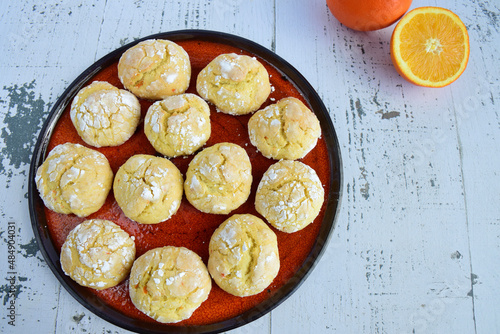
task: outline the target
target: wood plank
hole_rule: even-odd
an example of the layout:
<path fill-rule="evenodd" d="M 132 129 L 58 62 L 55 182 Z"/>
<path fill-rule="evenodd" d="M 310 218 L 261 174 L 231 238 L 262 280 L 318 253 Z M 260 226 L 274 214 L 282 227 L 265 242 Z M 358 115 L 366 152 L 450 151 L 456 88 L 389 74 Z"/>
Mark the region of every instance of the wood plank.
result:
<path fill-rule="evenodd" d="M 277 38 L 286 28 L 288 38 L 295 39 L 276 44 L 276 51 L 297 66 L 316 88 L 330 111 L 343 151 L 345 192 L 334 251 L 329 251 L 320 264 L 321 273 L 314 277 L 336 283 L 340 286 L 328 296 L 323 291 L 333 291 L 320 282 L 306 283 L 309 288 L 300 289 L 285 305 L 273 313 L 273 329 L 288 332 L 316 332 L 328 329 L 343 332 L 433 332 L 473 330 L 472 304 L 467 295 L 470 284 L 469 278 L 467 229 L 460 169 L 460 157 L 453 120 L 438 114 L 435 110 L 448 110 L 451 88 L 432 91 L 411 85 L 398 76 L 394 70 L 389 56 L 390 29 L 366 33 L 355 32 L 340 25 L 329 13 L 322 3 L 311 5 L 297 1 L 277 4 Z M 325 324 L 315 312 L 331 320 Z M 465 253 L 457 262 L 452 254 Z M 312 57 L 316 57 L 317 66 L 309 66 Z M 338 254 L 339 248 L 348 254 Z M 300 26 L 291 24 L 300 21 Z M 295 45 L 301 46 L 298 53 Z M 323 26 L 314 23 L 323 22 Z"/>
<path fill-rule="evenodd" d="M 37 133 L 42 123 L 43 116 L 70 82 L 84 69 L 99 57 L 134 38 L 160 31 L 173 30 L 172 23 L 180 23 L 178 13 L 188 11 L 184 24 L 180 24 L 174 29 L 200 28 L 199 13 L 200 9 L 213 15 L 223 15 L 233 10 L 237 3 L 218 4 L 207 8 L 207 4 L 177 3 L 177 12 L 159 13 L 153 17 L 145 12 L 143 16 L 135 15 L 149 5 L 148 11 L 161 4 L 168 8 L 168 3 L 151 3 L 137 2 L 126 6 L 117 2 L 107 2 L 105 7 L 103 3 L 75 6 L 52 3 L 41 6 L 29 4 L 8 7 L 5 17 L 11 17 L 10 21 L 2 21 L 4 25 L 21 27 L 20 32 L 8 34 L 11 49 L 28 48 L 39 36 L 30 31 L 26 26 L 35 26 L 45 37 L 41 45 L 57 45 L 59 48 L 47 48 L 48 52 L 41 57 L 32 49 L 22 54 L 25 58 L 16 57 L 17 64 L 10 64 L 7 68 L 8 76 L 6 82 L 16 82 L 15 78 L 20 76 L 14 66 L 25 66 L 28 62 L 31 67 L 42 68 L 32 82 L 19 78 L 20 83 L 4 88 L 1 100 L 18 108 L 18 100 L 28 96 L 31 100 L 23 103 L 23 111 L 7 110 L 3 124 L 19 124 L 21 120 L 9 118 L 11 114 L 19 114 L 26 119 L 27 108 L 39 106 L 36 110 L 41 114 L 37 118 L 32 130 Z M 52 315 L 47 313 L 36 322 L 44 321 L 51 324 L 43 324 L 43 328 L 54 328 L 49 331 L 65 333 L 69 330 L 84 331 L 95 333 L 105 331 L 124 332 L 91 314 L 80 305 L 60 286 L 55 278 L 45 265 L 44 276 L 55 289 L 50 296 L 39 294 L 54 306 L 43 307 L 53 311 Z M 7 161 L 6 166 L 16 165 L 15 176 L 9 175 L 8 182 L 12 183 L 24 181 L 36 135 L 27 144 L 28 149 L 19 163 L 15 161 Z M 226 27 L 220 23 L 234 26 L 230 29 L 236 34 L 271 42 L 274 29 L 256 29 L 248 32 L 240 31 L 235 22 L 213 19 L 223 31 Z M 269 315 L 252 324 L 252 328 L 267 333 L 269 326 Z M 32 317 L 21 317 L 22 325 L 17 329 L 31 332 L 35 323 Z M 19 295 L 21 305 L 28 305 L 24 314 L 31 314 L 39 305 L 22 301 L 22 290 Z M 115 31 L 128 28 L 138 35 L 125 35 L 120 40 Z M 20 24 L 13 19 L 18 16 L 18 12 L 31 14 L 30 18 Z M 47 290 L 44 285 L 30 284 L 30 291 Z M 8 201 L 1 206 L 17 212 L 19 208 Z M 160 18 L 164 28 L 157 31 L 155 25 Z M 43 91 L 44 98 L 32 97 L 33 93 Z M 28 224 L 22 230 L 32 235 Z M 259 6 L 257 10 L 266 11 L 266 6 Z M 14 157 L 14 153 L 5 152 L 7 157 Z M 86 34 L 79 36 L 80 30 L 85 30 Z M 78 47 L 73 43 L 78 36 Z M 26 75 L 32 75 L 32 71 L 26 71 Z M 62 73 L 62 76 L 52 76 L 56 73 Z M 251 14 L 264 16 L 255 11 Z M 8 96 L 20 91 L 15 97 Z M 30 294 L 28 300 L 34 299 Z M 39 81 L 44 88 L 39 87 Z"/>
<path fill-rule="evenodd" d="M 497 63 L 500 50 L 500 23 L 496 17 L 500 7 L 498 3 L 489 1 L 476 1 L 472 3 L 460 4 L 461 17 L 468 26 L 471 43 L 471 55 L 468 67 L 464 73 L 465 78 L 456 83 L 460 90 L 453 94 L 453 111 L 456 121 L 457 139 L 460 155 L 464 189 L 464 203 L 466 212 L 470 247 L 470 255 L 471 287 L 467 295 L 473 298 L 473 310 L 477 333 L 500 333 L 500 309 L 498 305 L 500 290 L 497 283 L 500 277 L 500 270 L 497 265 L 500 254 L 500 208 L 497 204 L 500 199 L 500 176 L 498 172 L 498 166 L 500 162 L 500 149 L 498 143 L 500 139 L 500 120 L 498 110 L 500 87 L 500 68 L 492 64 Z"/>

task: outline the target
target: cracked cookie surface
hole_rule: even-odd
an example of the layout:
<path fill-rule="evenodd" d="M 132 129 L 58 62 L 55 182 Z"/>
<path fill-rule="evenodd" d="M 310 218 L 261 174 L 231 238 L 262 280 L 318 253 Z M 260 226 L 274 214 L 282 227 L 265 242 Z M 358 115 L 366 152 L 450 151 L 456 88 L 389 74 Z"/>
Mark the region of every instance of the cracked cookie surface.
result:
<path fill-rule="evenodd" d="M 315 171 L 310 167 L 299 161 L 286 160 L 282 160 L 270 166 L 263 176 L 257 188 L 255 203 L 256 210 L 273 226 L 281 231 L 289 233 L 299 231 L 314 221 L 318 215 L 324 201 L 324 190 L 320 180 Z"/>
<path fill-rule="evenodd" d="M 167 40 L 157 39 L 159 40 L 152 39 L 143 41 L 124 52 L 119 61 L 118 66 L 118 75 L 124 87 L 140 98 L 155 100 L 163 99 L 168 96 L 180 94 L 185 92 L 189 85 L 191 73 L 191 66 L 188 54 L 182 47 L 175 43 Z"/>
<path fill-rule="evenodd" d="M 208 269 L 212 277 L 219 287 L 231 294 L 242 297 L 254 295 L 261 292 L 270 285 L 278 273 L 280 266 L 277 238 L 275 234 L 263 220 L 251 214 L 243 214 L 232 216 L 221 224 L 212 235 L 209 246 L 209 252 Z"/>
<path fill-rule="evenodd" d="M 241 115 L 250 113 L 255 111 L 265 102 L 271 91 L 269 76 L 267 70 L 256 58 L 247 56 L 231 53 L 229 54 L 221 54 L 211 61 L 199 74 L 197 78 L 196 87 L 198 94 L 206 100 L 214 104 L 219 111 L 229 114 L 236 115 Z"/>
<path fill-rule="evenodd" d="M 138 99 L 131 93 L 125 90 L 119 89 L 107 82 L 95 81 L 86 87 L 80 90 L 71 103 L 70 115 L 72 122 L 81 138 L 88 144 L 96 147 L 121 145 L 133 135 L 139 123 L 141 112 L 141 108 Z"/>
<path fill-rule="evenodd" d="M 113 173 L 106 157 L 101 153 L 78 144 L 67 143 L 56 146 L 52 149 L 42 164 L 37 170 L 35 181 L 40 195 L 46 207 L 55 212 L 66 214 L 74 214 L 80 217 L 85 217 L 99 210 L 104 203 L 111 188 L 113 177 Z"/>
<path fill-rule="evenodd" d="M 167 246 L 150 250 L 135 261 L 130 274 L 129 291 L 132 302 L 141 312 L 162 323 L 174 323 L 189 318 L 198 307 L 208 298 L 212 285 L 209 273 L 205 265 L 197 254 L 187 248 Z"/>
<path fill-rule="evenodd" d="M 270 105 L 263 109 L 256 112 L 250 119 L 248 123 L 248 130 L 251 143 L 266 157 L 278 160 L 283 159 L 294 160 L 302 158 L 314 148 L 321 133 L 321 127 L 316 115 L 297 98 L 289 97 L 280 100 L 275 104 Z"/>
<path fill-rule="evenodd" d="M 135 258 L 136 249 L 133 238 L 116 224 L 108 220 L 96 219 L 87 220 L 78 225 L 70 232 L 61 249 L 61 254 L 60 258 L 63 271 L 80 285 L 92 288 L 99 290 L 108 288 L 116 285 L 123 281 L 129 273 Z"/>
<path fill-rule="evenodd" d="M 184 186 L 186 197 L 191 204 L 200 211 L 207 213 L 222 214 L 226 214 L 237 208 L 247 200 L 250 193 L 252 180 L 251 165 L 248 155 L 244 149 L 237 144 L 224 142 L 212 146 L 205 149 L 197 154 L 190 163 L 186 175 L 186 180 Z"/>
<path fill-rule="evenodd" d="M 168 97 L 151 105 L 145 117 L 144 126 L 144 131 L 148 139 L 157 152 L 169 157 L 173 157 L 192 154 L 206 143 L 211 134 L 210 111 L 208 104 L 201 98 L 193 94 L 181 94 L 174 96 Z"/>
<path fill-rule="evenodd" d="M 144 224 L 156 224 L 166 220 L 176 213 L 181 203 L 183 191 L 183 181 L 181 173 L 175 165 L 167 159 L 149 155 L 139 154 L 131 157 L 121 166 L 117 172 L 113 185 L 113 190 L 116 201 L 126 216 L 135 221 Z"/>

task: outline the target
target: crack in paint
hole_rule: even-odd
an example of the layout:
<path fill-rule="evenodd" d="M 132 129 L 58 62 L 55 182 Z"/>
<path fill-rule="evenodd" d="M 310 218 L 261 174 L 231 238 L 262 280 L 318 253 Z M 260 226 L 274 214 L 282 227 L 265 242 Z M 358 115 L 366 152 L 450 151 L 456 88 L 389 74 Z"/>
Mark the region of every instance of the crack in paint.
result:
<path fill-rule="evenodd" d="M 0 133 L 3 143 L 0 149 L 0 153 L 3 159 L 0 165 L 0 175 L 7 175 L 7 181 L 6 187 L 9 188 L 10 181 L 14 173 L 14 169 L 18 170 L 30 164 L 32 152 L 37 140 L 37 135 L 43 123 L 44 115 L 47 104 L 40 96 L 37 97 L 35 91 L 35 79 L 29 83 L 25 83 L 19 86 L 15 84 L 11 86 L 4 86 L 3 88 L 7 92 L 7 101 L 0 99 L 0 104 L 7 104 L 7 110 L 2 121 L 3 127 Z"/>
<path fill-rule="evenodd" d="M 40 250 L 35 238 L 32 238 L 29 243 L 25 244 L 20 244 L 19 247 L 21 249 L 20 254 L 25 258 L 35 257 L 40 260 L 43 261 L 40 257 L 37 256 L 37 254 Z"/>
<path fill-rule="evenodd" d="M 457 251 L 451 254 L 451 259 L 459 259 L 463 258 L 463 256 L 457 249 Z"/>
<path fill-rule="evenodd" d="M 399 111 L 393 111 L 385 112 L 381 109 L 377 111 L 376 114 L 380 114 L 382 119 L 389 119 L 401 116 Z"/>
<path fill-rule="evenodd" d="M 74 320 L 78 325 L 83 318 L 84 318 L 85 314 L 86 313 L 81 313 L 83 314 L 78 314 L 73 316 L 72 318 L 73 322 Z"/>
<path fill-rule="evenodd" d="M 362 119 L 366 114 L 363 108 L 359 98 L 357 98 L 356 101 L 353 101 L 351 99 L 351 109 L 355 110 L 352 107 L 354 102 L 354 107 L 357 113 L 359 118 Z"/>
<path fill-rule="evenodd" d="M 5 284 L 0 286 L 0 296 L 3 295 L 3 305 L 5 306 L 10 301 L 11 297 L 15 300 L 17 299 L 19 295 L 22 290 L 21 289 L 23 286 L 20 284 L 10 285 L 12 284 Z"/>
<path fill-rule="evenodd" d="M 361 177 L 364 181 L 366 181 L 364 185 L 360 188 L 360 190 L 362 197 L 367 201 L 370 195 L 369 193 L 370 185 L 367 179 L 368 173 L 365 168 L 366 167 L 360 167 Z"/>
<path fill-rule="evenodd" d="M 488 26 L 494 26 L 496 30 L 497 30 L 499 19 L 499 15 L 493 11 L 490 10 L 485 7 L 485 4 L 481 3 L 477 3 L 480 8 L 483 14 L 487 17 L 489 22 Z"/>

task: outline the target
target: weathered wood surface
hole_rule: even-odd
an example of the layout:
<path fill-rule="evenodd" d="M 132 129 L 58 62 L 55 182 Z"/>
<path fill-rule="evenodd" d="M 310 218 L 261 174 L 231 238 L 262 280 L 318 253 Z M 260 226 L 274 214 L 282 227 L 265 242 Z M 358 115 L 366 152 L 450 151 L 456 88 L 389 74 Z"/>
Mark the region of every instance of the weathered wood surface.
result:
<path fill-rule="evenodd" d="M 397 75 L 390 61 L 389 42 L 392 28 L 366 33 L 355 32 L 340 25 L 329 12 L 323 0 L 306 1 L 292 0 L 132 1 L 49 1 L 43 3 L 32 1 L 0 1 L 0 91 L 1 151 L 0 182 L 5 186 L 0 201 L 1 218 L 0 233 L 0 331 L 7 333 L 124 333 L 121 329 L 102 320 L 82 307 L 62 288 L 45 263 L 33 236 L 27 207 L 27 179 L 32 150 L 42 124 L 55 101 L 76 76 L 96 60 L 125 43 L 153 33 L 183 29 L 209 29 L 235 34 L 252 40 L 274 51 L 298 69 L 313 85 L 329 109 L 341 145 L 344 168 L 343 200 L 336 229 L 323 257 L 310 276 L 294 295 L 272 312 L 251 324 L 232 331 L 238 333 L 500 333 L 500 172 L 499 80 L 500 76 L 500 3 L 494 0 L 446 1 L 415 1 L 411 7 L 437 5 L 451 9 L 460 16 L 468 28 L 471 42 L 471 54 L 468 67 L 459 80 L 443 89 L 430 89 L 414 86 Z M 10 294 L 8 247 L 9 235 L 16 242 L 14 293 Z M 8 324 L 11 300 L 16 306 L 15 327 Z"/>

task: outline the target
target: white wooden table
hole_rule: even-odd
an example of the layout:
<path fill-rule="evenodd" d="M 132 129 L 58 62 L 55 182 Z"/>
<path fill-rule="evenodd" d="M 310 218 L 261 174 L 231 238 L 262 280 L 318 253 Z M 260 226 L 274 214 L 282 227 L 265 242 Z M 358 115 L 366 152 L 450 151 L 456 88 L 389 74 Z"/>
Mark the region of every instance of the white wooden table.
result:
<path fill-rule="evenodd" d="M 222 31 L 250 39 L 274 51 L 298 69 L 315 88 L 328 108 L 340 141 L 344 167 L 344 184 L 342 204 L 336 228 L 324 256 L 304 284 L 278 308 L 254 322 L 231 333 L 500 333 L 500 60 L 500 2 L 496 0 L 451 1 L 414 1 L 413 6 L 437 5 L 451 9 L 462 18 L 470 33 L 471 53 L 468 67 L 456 83 L 441 89 L 420 88 L 404 81 L 393 68 L 389 53 L 389 42 L 393 27 L 370 33 L 355 32 L 340 25 L 329 12 L 323 0 L 269 0 L 105 1 L 0 1 L 0 149 L 1 153 L 0 182 L 5 186 L 0 201 L 0 333 L 121 333 L 125 331 L 95 316 L 74 300 L 59 283 L 46 264 L 37 246 L 30 224 L 27 201 L 29 161 L 40 129 L 53 104 L 77 75 L 102 56 L 128 42 L 158 32 L 185 29 L 204 29 Z M 15 279 L 10 282 L 8 250 L 9 240 L 14 246 Z M 15 326 L 9 325 L 10 305 L 15 307 Z"/>

